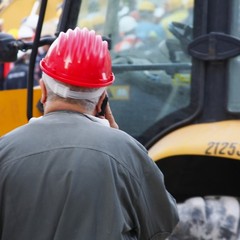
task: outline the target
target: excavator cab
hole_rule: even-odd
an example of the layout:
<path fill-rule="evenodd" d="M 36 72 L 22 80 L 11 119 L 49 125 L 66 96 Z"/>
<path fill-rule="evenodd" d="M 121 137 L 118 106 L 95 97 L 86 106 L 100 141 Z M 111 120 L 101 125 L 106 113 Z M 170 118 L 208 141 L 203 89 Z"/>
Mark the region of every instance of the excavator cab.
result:
<path fill-rule="evenodd" d="M 46 30 L 49 26 L 49 22 L 54 22 L 55 26 L 50 28 L 52 37 L 57 37 L 60 31 L 65 31 L 69 28 L 86 27 L 93 30 L 102 35 L 104 39 L 108 41 L 112 57 L 113 68 L 116 78 L 115 85 L 109 88 L 109 95 L 114 114 L 122 130 L 126 131 L 144 144 L 151 140 L 156 133 L 151 133 L 161 119 L 173 112 L 188 105 L 190 100 L 190 81 L 191 61 L 189 56 L 186 52 L 186 45 L 183 47 L 180 39 L 176 38 L 170 27 L 171 21 L 165 19 L 178 19 L 185 26 L 184 21 L 189 21 L 189 29 L 191 29 L 191 23 L 192 16 L 188 15 L 189 9 L 180 1 L 174 4 L 174 8 L 178 13 L 179 17 L 171 16 L 169 6 L 163 1 L 130 1 L 114 0 L 96 1 L 92 0 L 76 1 L 63 1 L 60 8 L 59 18 L 47 19 L 44 13 L 49 13 L 47 1 L 42 1 L 41 5 L 33 5 L 30 15 L 39 15 L 39 20 L 35 27 L 35 38 L 31 46 L 21 46 L 13 41 L 10 45 L 16 45 L 14 50 L 23 51 L 32 48 L 27 90 L 21 90 L 22 94 L 27 94 L 17 100 L 14 93 L 7 90 L 2 92 L 12 97 L 12 101 L 6 101 L 6 97 L 0 99 L 4 99 L 2 105 L 9 116 L 11 111 L 12 115 L 5 118 L 14 119 L 11 123 L 2 118 L 0 136 L 12 129 L 25 123 L 33 116 L 39 116 L 43 113 L 38 109 L 38 102 L 40 91 L 37 87 L 33 90 L 34 61 L 38 54 L 38 50 L 43 44 L 42 36 L 46 35 Z M 12 117 L 16 115 L 22 115 L 22 120 L 18 121 Z M 20 103 L 12 112 L 12 102 Z M 168 27 L 160 22 L 164 19 L 169 22 Z M 128 114 L 128 122 L 124 116 Z M 1 62 L 7 62 L 2 57 Z M 22 101 L 27 101 L 24 106 Z"/>

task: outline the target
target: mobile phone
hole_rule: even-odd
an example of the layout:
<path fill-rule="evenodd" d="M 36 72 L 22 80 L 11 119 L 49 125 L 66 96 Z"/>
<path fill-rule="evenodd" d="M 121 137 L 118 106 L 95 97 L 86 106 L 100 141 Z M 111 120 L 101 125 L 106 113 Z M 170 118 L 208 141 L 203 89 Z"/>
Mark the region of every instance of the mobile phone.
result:
<path fill-rule="evenodd" d="M 101 106 L 101 110 L 98 114 L 98 116 L 104 116 L 105 114 L 106 107 L 108 102 L 108 98 L 106 95 Z"/>

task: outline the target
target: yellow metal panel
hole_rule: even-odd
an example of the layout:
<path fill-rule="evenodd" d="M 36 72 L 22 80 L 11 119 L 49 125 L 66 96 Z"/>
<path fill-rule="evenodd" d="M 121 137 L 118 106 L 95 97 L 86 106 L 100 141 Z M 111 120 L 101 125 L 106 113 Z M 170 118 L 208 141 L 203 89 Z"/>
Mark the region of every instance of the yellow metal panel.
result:
<path fill-rule="evenodd" d="M 17 127 L 27 123 L 28 122 L 27 115 L 27 90 L 25 89 L 20 89 L 16 90 L 12 90 L 0 91 L 0 136 L 1 136 L 6 133 Z M 36 106 L 38 101 L 40 100 L 41 92 L 39 88 L 35 89 L 34 90 L 33 116 L 36 117 L 41 116 L 41 114 L 39 110 L 38 110 Z"/>
<path fill-rule="evenodd" d="M 204 155 L 208 156 L 225 157 L 240 160 L 240 121 L 236 120 L 229 120 L 220 122 L 208 123 L 191 125 L 177 130 L 169 134 L 160 140 L 149 149 L 149 154 L 151 158 L 155 161 L 168 157 L 172 156 L 183 155 Z"/>
<path fill-rule="evenodd" d="M 13 28 L 17 28 L 18 29 L 24 17 L 27 17 L 31 12 L 31 10 L 35 1 L 36 0 L 14 0 L 16 1 L 12 1 L 10 5 L 9 5 L 0 13 L 0 17 L 4 19 L 4 30 L 7 31 Z"/>
<path fill-rule="evenodd" d="M 42 1 L 32 0 L 12 0 L 11 3 L 0 12 L 0 18 L 4 18 L 4 29 L 6 32 L 14 28 L 18 29 L 23 19 L 30 15 L 31 13 L 35 2 L 40 2 Z M 47 10 L 45 14 L 45 21 L 48 21 L 57 17 L 57 13 L 58 9 L 56 8 L 64 1 L 60 0 L 49 0 L 47 6 Z"/>

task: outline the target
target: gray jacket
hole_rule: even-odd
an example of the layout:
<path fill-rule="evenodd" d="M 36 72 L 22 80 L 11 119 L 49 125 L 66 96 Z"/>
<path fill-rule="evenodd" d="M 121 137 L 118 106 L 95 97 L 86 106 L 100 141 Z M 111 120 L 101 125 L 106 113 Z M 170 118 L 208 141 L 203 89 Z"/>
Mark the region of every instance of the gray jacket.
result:
<path fill-rule="evenodd" d="M 0 138 L 0 240 L 112 240 L 129 239 L 154 240 L 165 239 L 173 230 L 178 221 L 178 216 L 175 201 L 165 188 L 162 174 L 154 162 L 148 157 L 147 152 L 143 146 L 127 134 L 119 130 L 103 126 L 84 115 L 72 112 L 61 111 L 48 114 L 38 120 L 21 127 Z"/>

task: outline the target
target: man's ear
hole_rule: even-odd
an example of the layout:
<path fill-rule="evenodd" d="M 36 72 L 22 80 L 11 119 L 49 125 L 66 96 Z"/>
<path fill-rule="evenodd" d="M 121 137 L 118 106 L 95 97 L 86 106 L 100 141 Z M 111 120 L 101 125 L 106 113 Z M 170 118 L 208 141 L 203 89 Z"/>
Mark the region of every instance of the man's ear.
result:
<path fill-rule="evenodd" d="M 41 97 L 41 103 L 44 104 L 46 103 L 47 97 L 47 92 L 45 84 L 41 78 L 39 82 L 41 89 L 42 94 Z"/>

